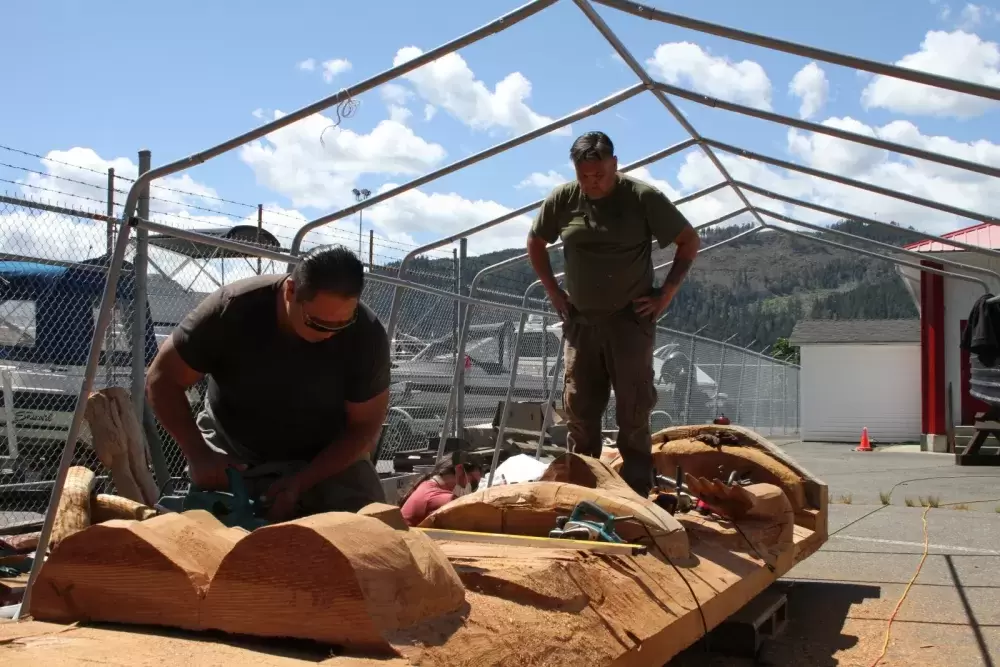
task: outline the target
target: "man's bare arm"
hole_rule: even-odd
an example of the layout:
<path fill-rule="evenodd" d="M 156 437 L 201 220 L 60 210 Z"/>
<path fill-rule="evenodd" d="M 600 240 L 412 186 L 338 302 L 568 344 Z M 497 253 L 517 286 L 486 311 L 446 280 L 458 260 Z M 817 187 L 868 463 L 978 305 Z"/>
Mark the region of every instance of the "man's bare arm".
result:
<path fill-rule="evenodd" d="M 361 454 L 372 451 L 377 444 L 388 409 L 390 391 L 386 390 L 369 400 L 361 403 L 345 403 L 347 418 L 347 426 L 344 435 L 326 447 L 300 472 L 296 475 L 296 485 L 300 493 L 305 492 L 319 483 L 344 470 L 357 460 Z"/>
<path fill-rule="evenodd" d="M 161 346 L 148 371 L 146 385 L 146 395 L 153 412 L 164 427 L 177 442 L 185 457 L 189 460 L 205 455 L 210 451 L 205 442 L 192 414 L 191 405 L 185 391 L 202 379 L 202 374 L 192 369 L 181 357 L 174 346 L 172 339 L 168 337 Z"/>
<path fill-rule="evenodd" d="M 548 243 L 542 238 L 529 231 L 527 242 L 527 252 L 530 264 L 541 282 L 546 292 L 550 293 L 559 290 L 560 288 L 552 270 L 551 263 L 548 251 Z"/>
<path fill-rule="evenodd" d="M 693 226 L 688 225 L 681 232 L 674 241 L 676 249 L 671 267 L 662 287 L 662 292 L 669 292 L 668 302 L 676 294 L 692 265 L 700 248 L 700 238 Z"/>

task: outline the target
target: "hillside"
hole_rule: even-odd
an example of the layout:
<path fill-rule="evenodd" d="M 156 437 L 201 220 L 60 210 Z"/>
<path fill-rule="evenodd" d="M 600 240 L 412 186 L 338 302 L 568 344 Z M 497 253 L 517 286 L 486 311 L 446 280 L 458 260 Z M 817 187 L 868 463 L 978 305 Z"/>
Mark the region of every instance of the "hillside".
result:
<path fill-rule="evenodd" d="M 661 324 L 686 333 L 701 330 L 702 336 L 722 340 L 734 336 L 733 343 L 761 348 L 789 335 L 795 323 L 802 318 L 845 319 L 884 319 L 917 317 L 916 307 L 891 263 L 773 231 L 763 231 L 710 251 L 700 256 Z M 488 277 L 482 284 L 491 299 L 500 299 L 493 291 L 519 296 L 536 278 L 527 262 L 521 262 Z M 403 320 L 416 326 L 403 326 L 403 330 L 422 337 L 444 335 L 450 331 L 447 316 L 426 317 L 427 300 L 409 299 L 404 307 Z M 920 239 L 903 227 L 888 229 L 845 220 L 832 228 L 899 246 Z M 454 271 L 452 259 L 418 259 L 412 267 L 422 282 L 453 291 Z M 467 258 L 463 272 L 466 285 L 480 269 L 524 252 L 519 248 Z M 749 228 L 734 226 L 702 233 L 703 248 L 724 240 Z M 562 253 L 554 252 L 554 271 L 562 269 Z M 853 242 L 824 232 L 822 236 L 850 246 Z M 656 264 L 670 260 L 670 251 L 653 258 Z M 533 294 L 541 298 L 545 295 L 540 289 Z"/>

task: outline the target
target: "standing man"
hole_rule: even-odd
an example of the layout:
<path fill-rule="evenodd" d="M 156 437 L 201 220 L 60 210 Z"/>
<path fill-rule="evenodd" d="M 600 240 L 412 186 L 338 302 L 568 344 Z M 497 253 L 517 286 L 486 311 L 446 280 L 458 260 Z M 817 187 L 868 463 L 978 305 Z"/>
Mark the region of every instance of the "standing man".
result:
<path fill-rule="evenodd" d="M 601 423 L 613 387 L 615 393 L 618 430 L 617 447 L 623 459 L 622 478 L 644 498 L 651 487 L 652 465 L 649 417 L 658 397 L 654 384 L 653 354 L 657 322 L 678 290 L 699 249 L 700 239 L 694 229 L 667 197 L 653 187 L 618 172 L 612 140 L 603 132 L 590 132 L 578 137 L 569 151 L 578 179 L 555 188 L 544 201 L 527 240 L 528 256 L 553 305 L 563 321 L 565 366 L 564 407 L 568 415 L 568 444 L 571 451 L 599 458 L 602 447 Z M 662 286 L 655 288 L 652 255 L 652 238 L 663 248 L 674 242 L 676 249 L 673 265 Z M 547 246 L 561 238 L 564 244 L 566 291 L 559 287 L 550 265 Z"/>
<path fill-rule="evenodd" d="M 252 498 L 265 496 L 272 522 L 328 511 L 357 511 L 370 502 L 385 502 L 381 482 L 367 454 L 376 446 L 387 411 L 390 367 L 388 335 L 372 310 L 360 302 L 364 278 L 363 263 L 349 250 L 340 246 L 307 253 L 288 275 L 259 275 L 227 285 L 210 295 L 180 323 L 160 349 L 149 370 L 146 391 L 154 413 L 178 443 L 186 459 L 192 483 L 204 489 L 227 489 L 226 468 L 242 469 Z M 206 375 L 209 381 L 203 411 L 194 417 L 185 391 Z"/>

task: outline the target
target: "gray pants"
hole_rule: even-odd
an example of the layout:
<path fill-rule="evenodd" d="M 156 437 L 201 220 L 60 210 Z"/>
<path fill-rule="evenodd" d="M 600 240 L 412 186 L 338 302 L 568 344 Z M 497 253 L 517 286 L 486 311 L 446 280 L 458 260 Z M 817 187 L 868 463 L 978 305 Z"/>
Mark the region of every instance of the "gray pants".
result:
<path fill-rule="evenodd" d="M 379 477 L 369 457 L 364 455 L 341 472 L 321 482 L 301 495 L 296 512 L 297 517 L 335 511 L 356 512 L 372 502 L 386 503 L 385 493 Z M 298 472 L 307 465 L 309 461 L 292 461 L 260 462 L 257 456 L 226 436 L 208 409 L 207 406 L 195 419 L 207 445 L 214 450 L 231 456 L 248 466 L 243 475 L 249 496 L 256 500 L 262 497 L 273 482 L 280 477 Z"/>

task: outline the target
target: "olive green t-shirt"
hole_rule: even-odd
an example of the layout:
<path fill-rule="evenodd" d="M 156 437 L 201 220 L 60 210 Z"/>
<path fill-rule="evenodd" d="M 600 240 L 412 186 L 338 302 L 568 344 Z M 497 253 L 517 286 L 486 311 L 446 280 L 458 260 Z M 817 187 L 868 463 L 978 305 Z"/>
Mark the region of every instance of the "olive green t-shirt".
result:
<path fill-rule="evenodd" d="M 653 288 L 652 238 L 663 248 L 671 244 L 689 222 L 665 195 L 652 186 L 619 172 L 616 186 L 609 196 L 592 200 L 585 196 L 576 181 L 557 186 L 546 198 L 532 227 L 533 234 L 552 244 L 561 237 L 564 243 L 565 273 L 564 285 L 573 306 L 582 314 L 601 315 L 616 312 L 628 306 L 634 299 L 649 295 Z"/>

